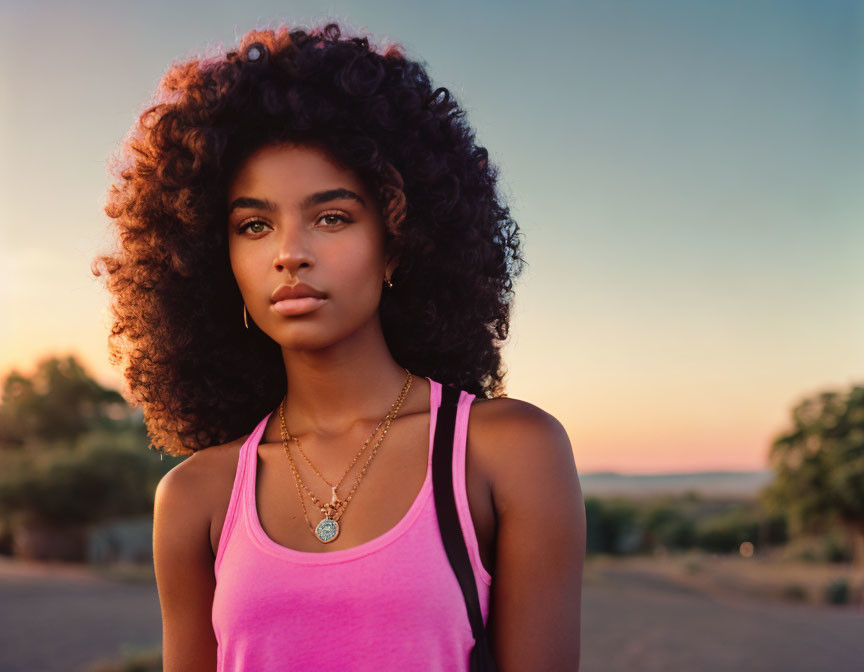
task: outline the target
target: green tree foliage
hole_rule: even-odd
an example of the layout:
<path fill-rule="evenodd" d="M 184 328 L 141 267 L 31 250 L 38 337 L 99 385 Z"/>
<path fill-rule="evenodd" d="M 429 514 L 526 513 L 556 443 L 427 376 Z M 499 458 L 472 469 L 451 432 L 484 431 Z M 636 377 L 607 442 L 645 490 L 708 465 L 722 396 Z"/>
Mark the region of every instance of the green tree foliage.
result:
<path fill-rule="evenodd" d="M 719 516 L 713 517 L 699 523 L 696 530 L 696 535 L 698 546 L 706 551 L 721 553 L 737 551 L 743 542 L 758 543 L 760 520 L 759 515 L 747 507 L 742 506 L 733 509 Z"/>
<path fill-rule="evenodd" d="M 140 425 L 143 432 L 143 424 L 118 391 L 104 387 L 90 377 L 73 355 L 63 358 L 51 357 L 38 361 L 35 373 L 30 378 L 13 369 L 3 380 L 0 402 L 0 449 L 20 447 L 31 441 L 39 443 L 64 443 L 68 446 L 84 433 L 96 429 L 118 430 Z"/>
<path fill-rule="evenodd" d="M 615 554 L 630 553 L 638 550 L 642 542 L 641 531 L 638 526 L 638 508 L 634 503 L 622 498 L 611 498 L 607 500 L 589 496 L 585 501 L 587 521 L 587 553 L 608 553 Z"/>
<path fill-rule="evenodd" d="M 74 449 L 54 449 L 43 451 L 34 458 L 19 461 L 16 469 L 0 475 L 0 514 L 21 516 L 46 522 L 62 524 L 93 523 L 120 517 L 143 515 L 152 512 L 155 489 L 160 478 L 178 462 L 174 459 L 162 460 L 156 451 L 148 450 L 139 437 L 128 434 L 94 433 L 83 436 Z"/>
<path fill-rule="evenodd" d="M 670 549 L 688 548 L 694 545 L 695 539 L 695 524 L 692 516 L 687 513 L 682 506 L 663 501 L 653 503 L 642 511 L 642 527 L 644 531 L 646 546 L 651 549 L 659 547 Z"/>
<path fill-rule="evenodd" d="M 588 526 L 587 535 L 587 552 L 615 554 L 701 549 L 713 553 L 737 553 L 745 540 L 753 543 L 758 552 L 768 546 L 784 544 L 787 540 L 786 519 L 782 514 L 766 512 L 758 501 L 720 498 L 704 498 L 693 492 L 680 495 L 664 495 L 648 498 L 629 499 L 625 497 L 604 498 L 588 496 L 585 502 Z"/>
<path fill-rule="evenodd" d="M 74 357 L 51 357 L 41 361 L 30 378 L 13 371 L 3 380 L 0 410 L 0 527 L 13 525 L 11 521 L 32 520 L 63 525 L 94 523 L 110 519 L 151 513 L 156 486 L 162 475 L 178 463 L 148 448 L 146 429 L 140 414 L 129 407 L 119 392 L 104 387 L 90 377 Z"/>
<path fill-rule="evenodd" d="M 846 392 L 826 391 L 805 399 L 793 408 L 791 427 L 773 441 L 769 458 L 776 477 L 761 493 L 767 508 L 786 512 L 793 535 L 825 528 L 837 522 L 843 525 L 852 540 L 855 564 L 864 566 L 864 386 L 855 386 Z"/>

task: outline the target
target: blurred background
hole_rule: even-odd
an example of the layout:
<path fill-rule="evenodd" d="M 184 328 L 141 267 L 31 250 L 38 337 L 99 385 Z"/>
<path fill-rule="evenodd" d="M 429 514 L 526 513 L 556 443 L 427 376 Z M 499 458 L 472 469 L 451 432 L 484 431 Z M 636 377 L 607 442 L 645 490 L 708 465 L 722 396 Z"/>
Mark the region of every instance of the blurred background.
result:
<path fill-rule="evenodd" d="M 376 43 L 398 42 L 459 100 L 502 177 L 500 186 L 524 235 L 526 269 L 517 286 L 511 337 L 505 347 L 509 396 L 528 400 L 560 418 L 570 437 L 586 501 L 589 530 L 582 613 L 582 670 L 858 670 L 864 652 L 864 155 L 864 2 L 848 0 L 514 2 L 510 0 L 223 2 L 0 2 L 0 606 L 0 670 L 160 670 L 161 619 L 152 569 L 152 510 L 155 485 L 178 461 L 149 450 L 140 410 L 126 404 L 122 374 L 107 362 L 108 295 L 89 269 L 92 258 L 114 245 L 103 205 L 110 181 L 106 165 L 172 62 L 229 50 L 247 30 L 285 23 L 309 27 L 332 20 Z"/>

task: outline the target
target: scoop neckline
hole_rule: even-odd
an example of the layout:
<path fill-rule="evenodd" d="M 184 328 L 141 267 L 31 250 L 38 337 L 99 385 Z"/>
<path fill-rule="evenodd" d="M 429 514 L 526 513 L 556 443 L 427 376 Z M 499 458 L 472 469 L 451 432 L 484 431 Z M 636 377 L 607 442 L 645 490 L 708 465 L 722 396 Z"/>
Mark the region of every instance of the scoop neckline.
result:
<path fill-rule="evenodd" d="M 434 432 L 441 400 L 441 391 L 440 384 L 428 377 L 424 376 L 430 382 L 429 399 L 429 423 L 426 476 L 420 490 L 404 516 L 391 528 L 379 536 L 361 544 L 344 549 L 320 552 L 302 551 L 284 546 L 278 543 L 268 535 L 261 524 L 257 510 L 256 488 L 258 455 L 257 449 L 266 427 L 267 421 L 274 411 L 267 414 L 259 425 L 259 431 L 250 436 L 250 443 L 246 448 L 253 453 L 246 456 L 245 465 L 250 472 L 244 480 L 247 486 L 244 501 L 245 517 L 253 539 L 262 550 L 297 563 L 306 565 L 331 564 L 359 558 L 389 545 L 405 532 L 417 518 L 432 493 L 432 455 Z"/>

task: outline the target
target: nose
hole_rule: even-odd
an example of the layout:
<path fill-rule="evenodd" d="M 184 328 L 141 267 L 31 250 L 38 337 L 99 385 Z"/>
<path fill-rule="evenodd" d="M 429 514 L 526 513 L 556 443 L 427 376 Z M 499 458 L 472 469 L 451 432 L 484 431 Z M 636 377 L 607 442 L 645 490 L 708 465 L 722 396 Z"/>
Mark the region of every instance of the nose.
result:
<path fill-rule="evenodd" d="M 286 224 L 283 228 L 283 232 L 277 252 L 274 258 L 274 268 L 279 272 L 287 271 L 291 275 L 296 275 L 299 268 L 313 265 L 314 261 L 307 239 L 302 229 L 302 225 L 292 224 Z"/>

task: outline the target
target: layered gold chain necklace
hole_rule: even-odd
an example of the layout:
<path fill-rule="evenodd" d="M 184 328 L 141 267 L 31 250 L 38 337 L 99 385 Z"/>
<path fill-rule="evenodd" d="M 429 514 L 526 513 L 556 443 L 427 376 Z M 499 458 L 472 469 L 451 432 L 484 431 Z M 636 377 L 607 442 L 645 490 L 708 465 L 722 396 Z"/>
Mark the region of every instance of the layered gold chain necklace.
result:
<path fill-rule="evenodd" d="M 405 368 L 408 375 L 398 398 L 391 406 L 391 410 L 381 420 L 336 484 L 329 483 L 309 459 L 301 448 L 299 438 L 288 433 L 284 413 L 285 397 L 280 404 L 281 436 L 285 453 L 288 458 L 294 477 L 306 521 L 313 535 L 321 542 L 328 543 L 334 540 L 340 532 L 340 520 L 373 459 L 387 432 L 392 421 L 395 420 L 413 381 L 413 374 Z M 315 472 L 330 488 L 331 498 L 329 503 L 322 503 L 303 482 L 293 460 L 289 446 L 289 440 L 293 440 L 306 461 Z M 384 429 L 349 493 L 344 500 L 338 496 L 337 489 L 378 431 L 384 423 Z M 325 517 L 314 527 L 309 519 L 301 487 L 303 488 Z"/>

